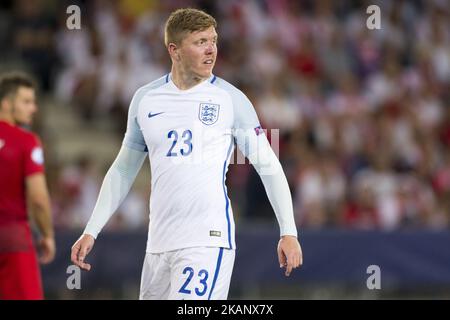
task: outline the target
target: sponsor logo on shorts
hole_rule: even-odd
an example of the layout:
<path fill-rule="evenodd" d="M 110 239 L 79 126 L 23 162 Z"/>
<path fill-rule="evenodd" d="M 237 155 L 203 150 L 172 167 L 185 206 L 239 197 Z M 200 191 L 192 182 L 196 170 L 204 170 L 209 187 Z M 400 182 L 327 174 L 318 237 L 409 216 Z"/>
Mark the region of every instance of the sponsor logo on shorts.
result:
<path fill-rule="evenodd" d="M 222 232 L 218 231 L 211 230 L 210 232 L 210 236 L 213 237 L 213 236 L 216 237 L 221 237 L 221 233 Z"/>

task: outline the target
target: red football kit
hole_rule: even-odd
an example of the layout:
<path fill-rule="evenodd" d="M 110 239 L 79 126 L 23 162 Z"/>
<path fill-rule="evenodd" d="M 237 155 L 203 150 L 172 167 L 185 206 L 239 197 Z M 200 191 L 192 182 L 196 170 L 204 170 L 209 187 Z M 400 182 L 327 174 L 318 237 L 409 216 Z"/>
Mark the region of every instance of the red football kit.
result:
<path fill-rule="evenodd" d="M 26 201 L 25 181 L 28 176 L 44 172 L 42 147 L 38 137 L 32 133 L 23 129 L 0 120 L 0 299 L 44 299 L 38 262 L 32 239 L 32 235 L 28 220 Z"/>

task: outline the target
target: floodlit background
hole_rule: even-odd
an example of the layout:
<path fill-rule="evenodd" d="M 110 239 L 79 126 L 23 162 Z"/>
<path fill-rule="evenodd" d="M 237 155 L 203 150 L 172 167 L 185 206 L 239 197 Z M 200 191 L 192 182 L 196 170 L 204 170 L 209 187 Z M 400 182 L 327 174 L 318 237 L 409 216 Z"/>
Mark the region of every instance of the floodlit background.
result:
<path fill-rule="evenodd" d="M 169 72 L 170 61 L 163 43 L 163 24 L 173 9 L 190 6 L 204 9 L 218 20 L 219 56 L 214 73 L 232 83 L 246 93 L 254 105 L 264 128 L 280 130 L 280 157 L 291 188 L 296 219 L 304 252 L 304 266 L 288 279 L 284 278 L 276 260 L 278 226 L 258 176 L 250 165 L 231 165 L 226 181 L 237 225 L 237 257 L 229 298 L 321 299 L 352 298 L 450 298 L 450 2 L 445 0 L 385 1 L 297 1 L 285 0 L 169 1 L 107 0 L 87 1 L 21 0 L 0 2 L 0 70 L 29 70 L 40 82 L 40 111 L 34 126 L 45 144 L 47 174 L 52 200 L 58 252 L 55 262 L 43 268 L 46 297 L 54 299 L 137 299 L 145 247 L 150 189 L 148 160 L 144 165 L 131 193 L 99 237 L 89 259 L 93 266 L 92 272 L 82 272 L 81 290 L 68 290 L 66 284 L 70 247 L 80 234 L 91 214 L 103 176 L 119 150 L 125 129 L 128 105 L 137 88 Z M 68 30 L 66 9 L 71 3 L 81 7 L 81 30 Z M 368 30 L 366 8 L 372 4 L 380 5 L 381 30 Z M 379 265 L 381 273 L 381 290 L 369 290 L 366 286 L 369 265 Z"/>

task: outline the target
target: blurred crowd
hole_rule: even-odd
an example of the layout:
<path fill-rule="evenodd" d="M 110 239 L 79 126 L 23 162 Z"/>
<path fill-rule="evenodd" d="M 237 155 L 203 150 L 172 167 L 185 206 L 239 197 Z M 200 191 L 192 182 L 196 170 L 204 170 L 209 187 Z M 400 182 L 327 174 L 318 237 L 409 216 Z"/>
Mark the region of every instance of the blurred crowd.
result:
<path fill-rule="evenodd" d="M 112 139 L 122 139 L 126 124 L 127 110 L 134 91 L 139 87 L 167 73 L 171 65 L 163 41 L 164 22 L 174 8 L 191 6 L 204 9 L 218 19 L 219 55 L 214 73 L 243 90 L 254 104 L 263 127 L 279 135 L 279 155 L 292 191 L 296 221 L 301 229 L 333 227 L 388 230 L 408 227 L 447 228 L 450 224 L 450 2 L 443 0 L 390 1 L 310 0 L 145 1 L 117 0 L 69 1 L 20 0 L 3 6 L 1 24 L 0 40 L 2 56 L 23 61 L 41 82 L 44 91 L 63 103 L 70 102 L 87 124 L 94 127 L 98 117 L 109 117 L 118 125 Z M 56 225 L 60 227 L 83 227 L 94 205 L 103 174 L 90 169 L 93 160 L 81 157 L 76 163 L 64 164 L 52 184 Z M 236 220 L 273 222 L 274 215 L 257 174 L 249 165 L 231 165 L 227 180 Z M 129 198 L 112 228 L 146 228 L 148 194 L 141 192 Z M 77 3 L 81 8 L 82 30 L 66 29 L 66 6 Z M 381 10 L 381 29 L 369 30 L 366 26 L 366 7 L 377 3 Z"/>

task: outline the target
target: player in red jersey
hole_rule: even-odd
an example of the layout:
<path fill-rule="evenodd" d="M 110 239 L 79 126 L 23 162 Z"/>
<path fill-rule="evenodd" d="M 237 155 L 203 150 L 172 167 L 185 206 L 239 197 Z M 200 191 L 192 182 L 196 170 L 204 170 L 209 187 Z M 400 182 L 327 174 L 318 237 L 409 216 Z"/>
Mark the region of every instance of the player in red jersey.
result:
<path fill-rule="evenodd" d="M 28 212 L 40 231 L 41 237 L 38 242 L 38 248 L 40 252 L 40 263 L 47 264 L 53 260 L 55 253 L 55 245 L 49 197 L 44 171 L 42 147 L 38 137 L 34 134 L 19 127 L 18 125 L 30 125 L 37 109 L 33 82 L 25 75 L 17 73 L 11 73 L 0 77 L 0 299 L 43 299 L 43 292 L 37 256 L 33 243 L 31 230 L 29 224 Z"/>

